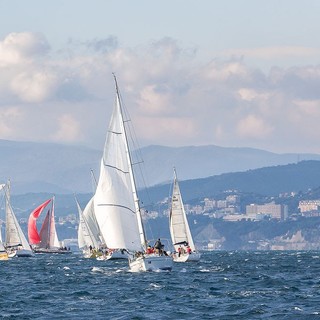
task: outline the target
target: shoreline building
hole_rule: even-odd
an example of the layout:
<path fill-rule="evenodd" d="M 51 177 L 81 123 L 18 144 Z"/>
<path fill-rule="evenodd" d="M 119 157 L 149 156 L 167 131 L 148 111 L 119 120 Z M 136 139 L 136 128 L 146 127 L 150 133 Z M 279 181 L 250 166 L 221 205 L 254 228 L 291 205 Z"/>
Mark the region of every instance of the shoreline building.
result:
<path fill-rule="evenodd" d="M 282 220 L 286 220 L 288 217 L 288 206 L 286 205 L 280 204 L 276 204 L 273 202 L 270 203 L 262 205 L 252 204 L 246 206 L 246 214 L 249 215 L 261 215 L 261 214 L 270 216 L 270 218 Z"/>

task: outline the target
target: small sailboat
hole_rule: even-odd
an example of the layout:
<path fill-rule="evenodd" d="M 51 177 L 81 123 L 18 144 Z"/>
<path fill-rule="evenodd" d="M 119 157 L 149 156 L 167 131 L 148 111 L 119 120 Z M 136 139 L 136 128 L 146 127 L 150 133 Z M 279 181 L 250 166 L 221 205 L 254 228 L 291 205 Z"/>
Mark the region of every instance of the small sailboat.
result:
<path fill-rule="evenodd" d="M 124 250 L 113 249 L 109 249 L 106 244 L 96 219 L 94 205 L 94 195 L 88 203 L 83 211 L 82 210 L 77 200 L 76 200 L 79 216 L 78 243 L 79 248 L 82 249 L 83 254 L 84 258 L 95 258 L 98 260 L 123 259 L 128 259 L 128 253 Z M 91 171 L 93 188 L 95 193 L 97 187 L 97 183 L 96 179 L 92 170 Z"/>
<path fill-rule="evenodd" d="M 116 78 L 114 76 L 116 91 L 116 98 L 113 113 L 111 118 L 101 161 L 99 180 L 94 197 L 94 205 L 95 215 L 101 232 L 107 247 L 117 251 L 130 252 L 129 265 L 131 271 L 135 272 L 139 271 L 172 270 L 172 258 L 163 254 L 146 254 L 147 243 L 144 230 L 134 176 L 125 123 L 122 106 Z"/>
<path fill-rule="evenodd" d="M 56 231 L 55 225 L 54 204 L 55 197 L 51 197 L 53 198 L 47 200 L 30 213 L 28 224 L 28 233 L 29 241 L 32 246 L 35 253 L 71 253 L 71 251 L 65 248 L 61 247 L 58 238 Z M 52 205 L 48 210 L 44 220 L 41 227 L 40 232 L 38 232 L 37 227 L 37 220 L 42 212 L 50 204 Z"/>
<path fill-rule="evenodd" d="M 79 216 L 78 241 L 78 247 L 82 250 L 84 258 L 96 258 L 102 254 L 98 249 L 100 248 L 101 242 L 97 236 L 99 233 L 97 225 L 94 214 L 93 197 L 92 197 L 83 212 L 76 198 L 76 202 Z"/>
<path fill-rule="evenodd" d="M 9 180 L 4 188 L 6 201 L 6 237 L 5 246 L 8 253 L 9 257 L 17 256 L 18 257 L 30 257 L 34 255 L 34 254 L 22 230 L 16 217 L 10 202 L 10 182 Z"/>
<path fill-rule="evenodd" d="M 176 172 L 174 168 L 174 175 L 173 190 L 171 202 L 171 207 L 169 216 L 170 232 L 173 244 L 175 251 L 173 254 L 173 261 L 178 262 L 199 262 L 201 254 L 196 250 L 191 233 L 188 222 L 184 207 Z"/>

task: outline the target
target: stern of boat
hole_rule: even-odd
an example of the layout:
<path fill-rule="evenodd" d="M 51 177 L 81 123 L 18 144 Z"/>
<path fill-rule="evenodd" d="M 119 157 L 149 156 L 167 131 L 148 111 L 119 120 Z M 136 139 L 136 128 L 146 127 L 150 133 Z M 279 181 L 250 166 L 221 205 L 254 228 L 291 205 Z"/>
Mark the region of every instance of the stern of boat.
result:
<path fill-rule="evenodd" d="M 149 255 L 146 255 L 138 257 L 132 260 L 129 260 L 130 271 L 134 272 L 149 271 L 171 271 L 172 269 L 172 258 L 169 256 L 153 254 Z"/>

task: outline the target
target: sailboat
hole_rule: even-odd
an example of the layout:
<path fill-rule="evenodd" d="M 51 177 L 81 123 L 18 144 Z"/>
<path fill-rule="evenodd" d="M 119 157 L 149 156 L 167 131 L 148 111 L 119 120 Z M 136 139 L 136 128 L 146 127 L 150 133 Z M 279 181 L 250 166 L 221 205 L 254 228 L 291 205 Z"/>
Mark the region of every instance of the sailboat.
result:
<path fill-rule="evenodd" d="M 35 253 L 71 253 L 71 251 L 61 247 L 58 238 L 56 231 L 55 224 L 54 207 L 54 203 L 55 197 L 51 197 L 53 198 L 47 200 L 31 212 L 28 222 L 28 233 L 29 241 L 32 246 Z M 37 226 L 37 220 L 42 212 L 51 202 L 51 206 L 48 210 L 40 230 L 38 233 Z"/>
<path fill-rule="evenodd" d="M 5 248 L 4 247 L 2 240 L 2 236 L 1 232 L 2 226 L 2 222 L 0 225 L 0 260 L 8 260 L 8 254 Z M 5 184 L 0 184 L 0 190 L 2 190 L 5 186 Z"/>
<path fill-rule="evenodd" d="M 92 197 L 83 212 L 76 198 L 76 202 L 79 216 L 78 241 L 78 247 L 82 250 L 84 258 L 97 258 L 97 256 L 102 254 L 101 252 L 99 255 L 99 250 L 101 242 L 97 236 L 99 233 L 96 221 L 94 217 L 93 197 Z"/>
<path fill-rule="evenodd" d="M 98 260 L 123 259 L 128 259 L 128 254 L 126 250 L 120 249 L 122 250 L 112 249 L 108 248 L 102 235 L 97 222 L 95 214 L 94 203 L 94 195 L 88 203 L 83 211 L 82 210 L 77 200 L 76 200 L 79 216 L 78 241 L 78 246 L 82 250 L 84 258 L 95 258 Z M 94 192 L 96 191 L 97 183 L 96 179 L 94 175 L 93 170 L 91 170 L 92 181 Z"/>
<path fill-rule="evenodd" d="M 116 77 L 114 76 L 116 92 L 116 96 L 115 103 L 107 135 L 100 167 L 100 174 L 94 198 L 94 205 L 95 215 L 102 235 L 108 248 L 130 252 L 129 263 L 130 270 L 134 272 L 142 271 L 165 270 L 172 270 L 172 258 L 168 256 L 157 254 L 146 254 L 147 241 L 144 230 L 139 202 L 134 175 L 125 122 L 123 115 L 123 107 L 121 103 Z"/>
<path fill-rule="evenodd" d="M 34 255 L 32 250 L 22 230 L 16 217 L 10 202 L 10 182 L 9 180 L 4 188 L 6 201 L 6 237 L 5 246 L 8 253 L 9 257 L 17 256 L 18 257 L 30 257 Z"/>
<path fill-rule="evenodd" d="M 173 190 L 171 202 L 171 206 L 169 218 L 170 230 L 172 241 L 175 251 L 173 254 L 173 261 L 178 262 L 196 262 L 200 260 L 201 254 L 196 250 L 191 233 L 186 215 L 182 198 L 179 185 L 175 168 L 174 169 L 174 173 Z"/>

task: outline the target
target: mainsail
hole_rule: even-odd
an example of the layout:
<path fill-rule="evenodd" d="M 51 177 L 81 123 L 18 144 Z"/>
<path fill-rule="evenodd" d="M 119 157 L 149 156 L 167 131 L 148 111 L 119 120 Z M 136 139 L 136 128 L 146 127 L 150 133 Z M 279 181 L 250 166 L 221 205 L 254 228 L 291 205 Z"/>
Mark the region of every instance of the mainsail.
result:
<path fill-rule="evenodd" d="M 173 244 L 176 251 L 181 244 L 189 245 L 192 251 L 196 250 L 194 244 L 191 234 L 184 207 L 179 185 L 175 169 L 174 170 L 174 180 L 172 198 L 171 202 L 170 219 L 170 231 Z"/>
<path fill-rule="evenodd" d="M 6 205 L 6 239 L 5 244 L 6 242 L 6 247 L 12 247 L 21 246 L 26 250 L 30 250 L 31 252 L 30 246 L 22 230 L 16 217 L 10 202 L 10 183 L 8 182 L 6 189 L 5 187 Z"/>
<path fill-rule="evenodd" d="M 145 241 L 140 227 L 138 223 L 136 215 L 140 213 L 132 172 L 130 156 L 128 150 L 127 141 L 119 98 L 118 89 L 115 104 L 107 135 L 100 167 L 100 174 L 96 192 L 94 196 L 94 209 L 96 218 L 101 232 L 107 246 L 116 249 L 124 248 L 134 251 L 140 251 Z"/>

